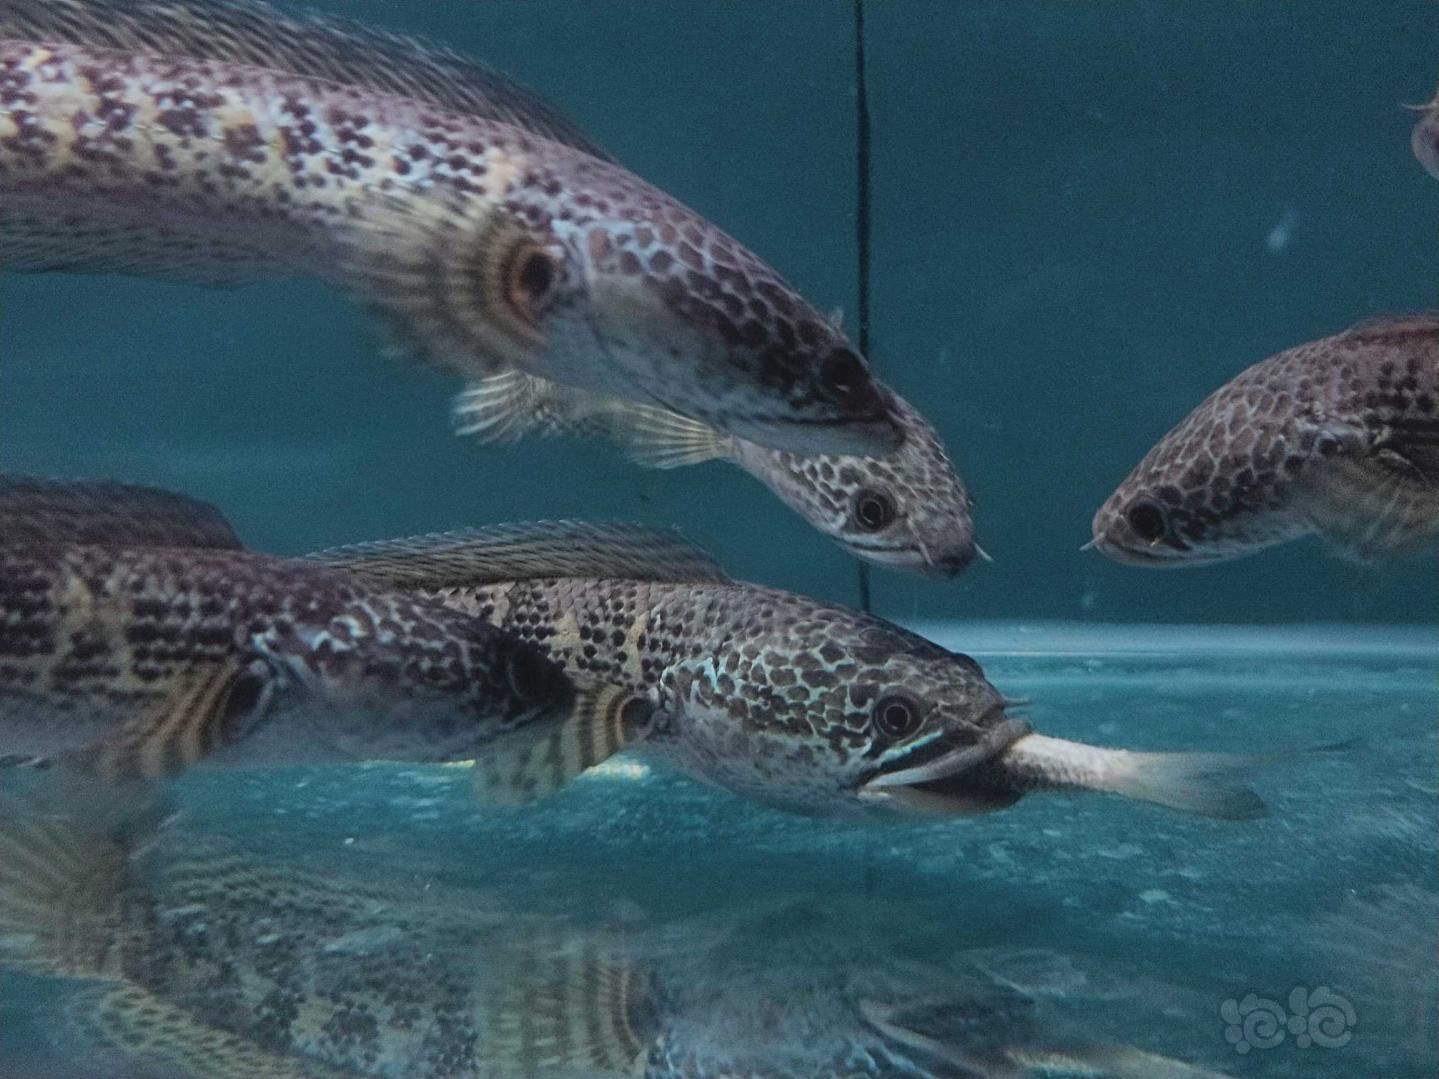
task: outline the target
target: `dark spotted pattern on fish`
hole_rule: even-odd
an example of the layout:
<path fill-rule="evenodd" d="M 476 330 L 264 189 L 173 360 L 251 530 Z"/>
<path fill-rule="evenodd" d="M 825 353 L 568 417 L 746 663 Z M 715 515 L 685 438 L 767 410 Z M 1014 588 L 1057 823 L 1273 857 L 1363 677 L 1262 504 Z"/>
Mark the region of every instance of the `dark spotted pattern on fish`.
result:
<path fill-rule="evenodd" d="M 408 759 L 449 759 L 471 755 L 493 735 L 564 705 L 571 691 L 564 677 L 533 650 L 439 605 L 358 585 L 341 571 L 236 551 L 55 546 L 0 546 L 0 752 L 79 755 L 134 738 L 136 756 L 113 761 L 115 776 L 169 774 L 224 747 L 227 761 L 245 763 L 249 737 L 260 723 L 281 763 L 289 746 L 300 760 L 392 756 Z M 228 675 L 246 679 L 248 686 L 224 706 Z M 298 708 L 308 721 L 286 726 L 275 718 Z M 267 712 L 271 691 L 286 691 Z M 162 722 L 145 718 L 180 711 Z"/>
<path fill-rule="evenodd" d="M 1096 546 L 1114 558 L 1146 565 L 1182 564 L 1233 557 L 1310 532 L 1318 532 L 1351 557 L 1370 558 L 1420 543 L 1439 530 L 1439 474 L 1431 466 L 1439 440 L 1439 318 L 1419 316 L 1377 321 L 1285 351 L 1250 368 L 1209 397 L 1147 454 L 1096 514 L 1093 524 Z"/>
<path fill-rule="evenodd" d="M 0 2 L 0 262 L 11 268 L 120 271 L 228 284 L 265 272 L 313 274 L 334 280 L 378 310 L 415 350 L 470 375 L 514 367 L 574 385 L 667 406 L 768 444 L 799 451 L 888 452 L 902 440 L 866 367 L 838 332 L 769 267 L 707 221 L 619 166 L 547 136 L 551 129 L 511 110 L 503 121 L 395 91 L 406 77 L 343 81 L 346 64 L 328 66 L 329 79 L 309 73 L 338 47 L 319 21 L 307 24 L 314 63 L 301 64 L 293 48 L 254 56 L 274 13 L 256 4 L 232 43 L 201 48 L 195 35 L 169 35 L 157 29 L 175 14 L 166 3 L 143 3 L 124 18 L 158 28 L 125 49 L 126 34 L 106 29 L 104 0 L 73 0 L 64 7 L 79 18 L 56 19 L 39 0 L 9 0 L 29 14 L 17 22 Z"/>
<path fill-rule="evenodd" d="M 787 593 L 748 584 L 667 584 L 628 580 L 572 578 L 524 581 L 479 588 L 448 588 L 429 593 L 458 610 L 476 614 L 522 639 L 535 642 L 581 683 L 591 678 L 659 695 L 660 716 L 644 745 L 688 772 L 747 796 L 784 807 L 840 813 L 862 812 L 852 795 L 859 784 L 917 747 L 941 740 L 952 746 L 973 744 L 1003 719 L 1003 701 L 973 661 L 873 617 Z M 891 740 L 875 729 L 872 713 L 878 700 L 897 693 L 912 702 L 920 721 L 911 736 Z"/>
<path fill-rule="evenodd" d="M 905 957 L 890 934 L 869 931 L 862 910 L 838 904 L 775 905 L 684 923 L 632 926 L 627 936 L 520 909 L 475 890 L 390 888 L 231 852 L 189 836 L 173 834 L 136 869 L 113 844 L 91 844 L 88 890 L 74 890 L 39 942 L 42 970 L 133 986 L 183 1010 L 198 1027 L 240 1038 L 249 1049 L 302 1065 L 293 1073 L 393 1079 L 547 1079 L 551 1076 L 692 1079 L 930 1079 L 955 1076 L 955 1058 L 986 1075 L 1068 1074 L 1159 1079 L 1225 1079 L 1214 1073 L 1122 1046 L 1052 1020 L 1030 995 L 960 956 L 934 963 Z M 128 1040 L 105 1045 L 128 1062 L 143 1033 L 143 1014 Z"/>

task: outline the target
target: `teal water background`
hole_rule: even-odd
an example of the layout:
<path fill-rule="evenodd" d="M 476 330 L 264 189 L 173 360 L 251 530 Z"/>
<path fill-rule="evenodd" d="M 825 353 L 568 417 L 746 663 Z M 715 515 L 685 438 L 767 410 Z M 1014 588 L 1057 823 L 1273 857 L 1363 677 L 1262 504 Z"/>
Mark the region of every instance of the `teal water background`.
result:
<path fill-rule="evenodd" d="M 867 41 L 873 133 L 873 362 L 937 426 L 976 496 L 979 539 L 997 560 L 945 584 L 874 571 L 875 608 L 979 659 L 1001 690 L 1033 697 L 1032 719 L 1046 733 L 1135 748 L 1280 753 L 1256 781 L 1272 815 L 1246 824 L 1198 821 L 1112 799 L 1033 798 L 984 820 L 869 828 L 787 817 L 667 774 L 614 771 L 528 812 L 475 811 L 455 770 L 393 768 L 186 778 L 181 785 L 189 826 L 231 835 L 251 850 L 372 878 L 482 888 L 510 903 L 603 920 L 619 909 L 656 922 L 730 914 L 776 898 L 858 905 L 862 925 L 939 959 L 970 948 L 1042 953 L 1040 984 L 1085 1027 L 1246 1078 L 1423 1079 L 1434 1074 L 1433 938 L 1411 920 L 1357 933 L 1352 909 L 1381 911 L 1395 888 L 1438 907 L 1439 579 L 1433 559 L 1357 568 L 1306 542 L 1202 571 L 1144 572 L 1080 552 L 1093 510 L 1150 445 L 1211 390 L 1254 361 L 1370 316 L 1435 306 L 1438 186 L 1410 156 L 1407 104 L 1429 99 L 1439 76 L 1439 10 L 1430 0 L 1263 2 L 869 0 Z M 565 441 L 482 448 L 450 435 L 451 379 L 387 361 L 364 314 L 312 282 L 282 282 L 222 293 L 115 278 L 0 276 L 0 467 L 57 476 L 106 476 L 162 484 L 216 501 L 253 547 L 279 552 L 496 521 L 575 516 L 679 524 L 742 578 L 853 603 L 855 564 L 735 468 L 642 472 L 605 447 Z M 822 308 L 856 306 L 853 5 L 847 0 L 486 0 L 331 0 L 318 6 L 437 37 L 500 66 L 558 101 L 633 169 L 701 211 L 780 268 Z M 1223 1001 L 1327 985 L 1354 1001 L 1360 1023 L 1346 1047 L 1234 1052 L 1219 1014 Z M 0 974 L 0 1075 L 97 1074 L 58 1054 L 31 1008 L 34 983 Z M 1358 738 L 1345 752 L 1304 756 L 1297 748 Z"/>
<path fill-rule="evenodd" d="M 1434 621 L 1439 599 L 1434 559 L 1365 568 L 1338 562 L 1310 540 L 1224 567 L 1149 573 L 1079 552 L 1095 508 L 1153 442 L 1216 386 L 1261 357 L 1376 315 L 1434 306 L 1439 187 L 1410 156 L 1408 104 L 1429 99 L 1439 74 L 1439 16 L 1430 0 L 1182 3 L 870 0 L 866 9 L 873 148 L 872 356 L 878 371 L 932 418 L 974 492 L 979 540 L 997 560 L 947 585 L 875 571 L 875 609 L 903 617 L 1211 622 Z M 574 516 L 678 523 L 743 577 L 851 603 L 856 598 L 854 565 L 740 471 L 717 463 L 666 474 L 636 470 L 608 447 L 566 442 L 486 449 L 451 436 L 446 404 L 455 382 L 386 360 L 364 315 L 324 287 L 298 281 L 220 292 L 111 278 L 0 277 L 0 464 L 11 469 L 159 482 L 217 501 L 254 546 L 280 551 L 492 521 Z M 856 308 L 854 18 L 849 0 L 421 2 L 331 0 L 328 9 L 437 37 L 500 66 L 559 102 L 634 170 L 694 206 L 781 268 L 822 308 Z"/>

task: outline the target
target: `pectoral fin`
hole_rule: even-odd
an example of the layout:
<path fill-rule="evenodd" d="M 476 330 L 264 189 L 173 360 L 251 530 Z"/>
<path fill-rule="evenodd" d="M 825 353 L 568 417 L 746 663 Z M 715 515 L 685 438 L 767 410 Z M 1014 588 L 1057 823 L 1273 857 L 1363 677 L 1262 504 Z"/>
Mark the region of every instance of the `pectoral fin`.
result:
<path fill-rule="evenodd" d="M 1411 553 L 1439 540 L 1439 428 L 1418 420 L 1366 440 L 1361 448 L 1352 446 L 1328 459 L 1307 485 L 1306 504 L 1311 526 L 1340 556 L 1359 563 Z"/>
<path fill-rule="evenodd" d="M 496 741 L 474 764 L 472 786 L 474 797 L 483 804 L 501 806 L 525 805 L 555 793 L 577 777 L 642 738 L 654 710 L 650 697 L 619 686 L 605 685 L 581 692 L 575 709 L 565 721 L 538 740 L 512 735 Z"/>
<path fill-rule="evenodd" d="M 175 776 L 240 737 L 267 708 L 273 687 L 264 665 L 215 664 L 198 667 L 175 681 L 174 690 L 127 725 L 113 737 L 92 746 L 62 755 L 60 761 L 67 769 L 91 775 L 115 784 Z"/>
<path fill-rule="evenodd" d="M 667 410 L 645 406 L 637 406 L 625 411 L 622 423 L 616 424 L 615 439 L 625 447 L 626 453 L 635 463 L 651 468 L 668 469 L 692 465 L 715 459 L 726 459 L 734 455 L 734 438 L 698 421 Z"/>

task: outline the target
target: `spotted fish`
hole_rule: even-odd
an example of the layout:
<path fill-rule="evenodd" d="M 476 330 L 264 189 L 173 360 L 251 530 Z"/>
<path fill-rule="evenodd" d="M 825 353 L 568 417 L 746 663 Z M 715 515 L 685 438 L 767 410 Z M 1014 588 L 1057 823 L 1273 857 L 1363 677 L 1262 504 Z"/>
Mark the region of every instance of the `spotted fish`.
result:
<path fill-rule="evenodd" d="M 767 265 L 708 222 L 620 166 L 551 108 L 496 73 L 402 36 L 316 16 L 287 16 L 256 0 L 0 0 L 0 264 L 15 270 L 119 272 L 216 285 L 296 273 L 329 279 L 378 312 L 415 351 L 472 378 L 512 368 L 588 389 L 660 404 L 760 443 L 798 452 L 887 453 L 902 440 L 865 363 L 840 333 Z"/>
<path fill-rule="evenodd" d="M 548 523 L 357 545 L 310 556 L 380 586 L 413 590 L 538 644 L 580 684 L 610 687 L 604 704 L 533 745 L 489 754 L 474 772 L 481 799 L 512 804 L 543 796 L 617 751 L 633 744 L 706 781 L 758 801 L 798 812 L 844 816 L 892 813 L 964 814 L 1004 809 L 1032 790 L 1099 790 L 1211 816 L 1244 818 L 1263 812 L 1258 796 L 1226 775 L 1241 761 L 1220 754 L 1140 753 L 1089 746 L 1045 736 L 1005 712 L 1009 704 L 974 662 L 878 618 L 777 590 L 732 581 L 701 548 L 687 548 L 672 532 L 627 526 Z"/>
<path fill-rule="evenodd" d="M 946 1079 L 957 1075 L 1011 1079 L 1060 1073 L 1117 1079 L 1224 1079 L 1215 1073 L 1064 1027 L 1033 999 L 968 962 L 944 966 L 907 960 L 862 928 L 873 910 L 765 909 L 623 933 L 547 917 L 471 889 L 395 889 L 257 857 L 171 828 L 159 844 L 152 831 L 100 829 L 59 815 L 0 809 L 0 962 L 75 985 L 56 1030 L 69 1050 L 101 1054 L 116 1075 L 138 1068 L 218 1079 L 385 1077 L 393 1079 L 756 1079 Z"/>
<path fill-rule="evenodd" d="M 1282 352 L 1249 368 L 1206 399 L 1146 455 L 1094 516 L 1092 546 L 1117 561 L 1149 567 L 1187 566 L 1240 557 L 1304 535 L 1317 534 L 1341 557 L 1362 562 L 1421 550 L 1439 541 L 1439 316 L 1386 317 Z"/>
<path fill-rule="evenodd" d="M 672 412 L 619 399 L 589 394 L 517 372 L 507 372 L 476 383 L 456 400 L 457 431 L 491 442 L 509 442 L 526 435 L 600 437 L 616 441 L 639 464 L 666 469 L 718 459 L 731 461 L 762 482 L 808 522 L 856 557 L 893 568 L 939 577 L 958 576 L 980 552 L 975 540 L 971 499 L 935 431 L 910 403 L 888 390 L 889 409 L 906 435 L 901 449 L 883 458 L 835 455 L 796 455 L 743 440 Z"/>
<path fill-rule="evenodd" d="M 13 762 L 35 757 L 59 762 L 75 772 L 117 782 L 170 776 L 201 761 L 223 765 L 281 765 L 376 759 L 440 761 L 472 758 L 497 736 L 535 737 L 571 708 L 585 704 L 561 669 L 532 646 L 433 601 L 365 585 L 339 570 L 233 549 L 233 534 L 210 506 L 198 503 L 186 518 L 181 497 L 111 484 L 56 484 L 0 479 L 0 600 L 0 754 Z M 35 497 L 42 517 L 75 520 L 89 544 L 27 536 L 10 543 L 11 524 L 27 520 L 26 495 Z M 111 528 L 117 540 L 134 539 L 137 528 L 159 547 L 93 542 L 97 524 Z M 175 517 L 173 529 L 151 511 L 159 503 Z M 104 510 L 88 520 L 80 508 L 98 503 Z"/>

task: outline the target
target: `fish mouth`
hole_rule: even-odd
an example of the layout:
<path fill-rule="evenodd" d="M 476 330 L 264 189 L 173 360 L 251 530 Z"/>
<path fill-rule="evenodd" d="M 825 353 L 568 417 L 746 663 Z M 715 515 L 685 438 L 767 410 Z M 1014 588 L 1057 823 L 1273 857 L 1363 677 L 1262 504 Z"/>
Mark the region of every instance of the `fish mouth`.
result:
<path fill-rule="evenodd" d="M 979 550 L 974 544 L 943 552 L 933 552 L 917 544 L 881 544 L 847 542 L 843 544 L 858 558 L 877 564 L 916 572 L 936 578 L 952 579 L 958 576 L 971 565 Z"/>
<path fill-rule="evenodd" d="M 860 786 L 859 793 L 861 800 L 873 806 L 902 812 L 949 816 L 969 815 L 994 811 L 1012 805 L 1022 796 L 1021 792 L 973 782 L 974 771 L 999 757 L 1021 738 L 1033 732 L 1031 725 L 1022 718 L 1003 716 L 1004 703 L 998 703 L 985 715 L 984 720 L 999 718 L 975 743 L 956 745 L 942 738 L 922 747 L 905 759 L 905 766 L 875 775 Z"/>
<path fill-rule="evenodd" d="M 1081 551 L 1095 550 L 1117 563 L 1148 568 L 1187 568 L 1226 560 L 1225 556 L 1210 555 L 1197 551 L 1189 545 L 1178 546 L 1160 541 L 1151 546 L 1135 547 L 1116 542 L 1103 532 L 1096 532 L 1088 543 L 1081 547 Z"/>

